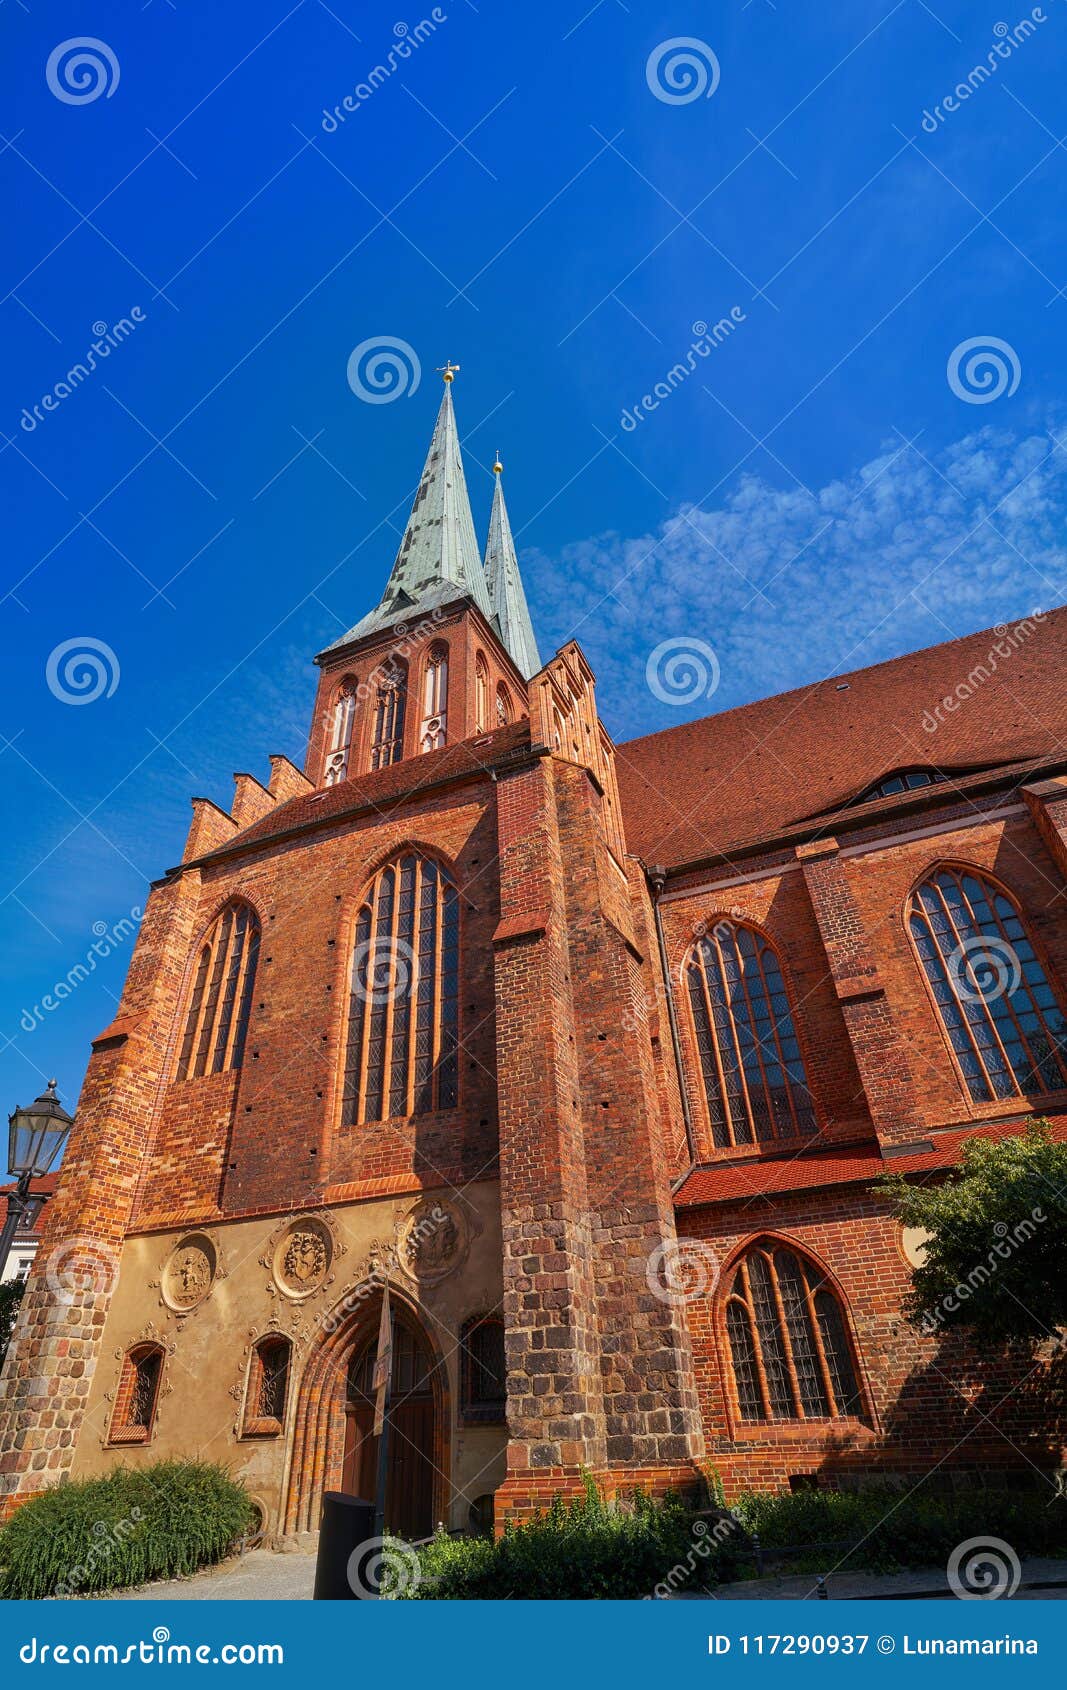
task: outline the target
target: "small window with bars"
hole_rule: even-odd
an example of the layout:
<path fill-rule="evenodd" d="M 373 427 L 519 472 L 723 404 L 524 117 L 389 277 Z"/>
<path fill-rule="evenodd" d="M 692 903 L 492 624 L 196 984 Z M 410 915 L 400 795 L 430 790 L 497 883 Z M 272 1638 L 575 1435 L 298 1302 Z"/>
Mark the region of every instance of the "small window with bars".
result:
<path fill-rule="evenodd" d="M 864 1409 L 844 1311 L 826 1277 L 804 1256 L 768 1239 L 748 1248 L 735 1269 L 726 1300 L 726 1329 L 740 1419 L 747 1423 L 863 1417 Z"/>
<path fill-rule="evenodd" d="M 907 918 L 910 935 L 972 1101 L 982 1103 L 1019 1096 L 1040 1096 L 1067 1088 L 1067 1025 L 1062 1008 L 1031 941 L 1018 906 L 1001 887 L 973 869 L 944 867 L 919 886 L 909 901 Z"/>
<path fill-rule="evenodd" d="M 505 1418 L 507 1393 L 506 1384 L 505 1333 L 504 1322 L 498 1317 L 484 1317 L 466 1323 L 461 1335 L 462 1390 L 462 1409 L 465 1420 L 480 1422 L 502 1422 Z"/>
<path fill-rule="evenodd" d="M 344 1126 L 417 1115 L 454 1107 L 458 1099 L 459 893 L 449 875 L 429 858 L 409 852 L 380 870 L 357 917 L 352 963 L 342 1109 Z"/>
<path fill-rule="evenodd" d="M 220 913 L 202 944 L 197 960 L 176 1077 L 183 1080 L 241 1067 L 253 993 L 260 935 L 259 922 L 250 907 L 243 903 L 228 906 Z"/>
<path fill-rule="evenodd" d="M 724 919 L 690 949 L 683 970 L 692 1012 L 696 1044 L 715 1148 L 760 1144 L 810 1135 L 816 1130 L 816 1115 L 778 957 L 772 946 L 756 929 Z"/>
<path fill-rule="evenodd" d="M 252 1352 L 246 1398 L 243 1435 L 263 1437 L 280 1435 L 284 1425 L 292 1347 L 289 1340 L 279 1335 L 271 1335 L 259 1341 Z"/>
<path fill-rule="evenodd" d="M 152 1434 L 162 1376 L 164 1353 L 160 1345 L 144 1344 L 132 1349 L 124 1356 L 109 1437 L 112 1444 L 146 1443 Z"/>

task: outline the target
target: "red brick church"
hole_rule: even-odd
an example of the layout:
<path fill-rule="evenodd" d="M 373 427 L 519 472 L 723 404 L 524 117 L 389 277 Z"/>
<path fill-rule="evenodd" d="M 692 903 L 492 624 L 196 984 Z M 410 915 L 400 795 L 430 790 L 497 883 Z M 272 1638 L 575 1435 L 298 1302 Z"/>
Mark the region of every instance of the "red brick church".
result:
<path fill-rule="evenodd" d="M 520 1516 L 593 1473 L 609 1491 L 690 1483 L 715 1468 L 727 1487 L 858 1483 L 875 1474 L 977 1476 L 1059 1468 L 1062 1429 L 1049 1407 L 1042 1362 L 1026 1379 L 982 1368 L 955 1338 L 919 1336 L 899 1313 L 921 1239 L 904 1235 L 871 1182 L 888 1169 L 941 1178 L 971 1136 L 1017 1133 L 1030 1113 L 1067 1122 L 1067 728 L 1067 611 L 1046 614 L 616 746 L 599 720 L 592 673 L 575 641 L 541 663 L 498 473 L 483 560 L 465 483 L 448 376 L 422 480 L 380 603 L 323 653 L 304 769 L 271 755 L 269 782 L 240 772 L 229 810 L 198 796 L 182 861 L 153 885 L 118 1015 L 96 1038 L 64 1166 L 0 1387 L 0 1490 L 7 1508 L 61 1478 L 181 1453 L 220 1460 L 247 1482 L 276 1543 L 315 1531 L 323 1488 L 367 1491 L 375 1471 L 371 1377 L 384 1281 L 395 1317 L 388 1525 L 411 1536 Z"/>

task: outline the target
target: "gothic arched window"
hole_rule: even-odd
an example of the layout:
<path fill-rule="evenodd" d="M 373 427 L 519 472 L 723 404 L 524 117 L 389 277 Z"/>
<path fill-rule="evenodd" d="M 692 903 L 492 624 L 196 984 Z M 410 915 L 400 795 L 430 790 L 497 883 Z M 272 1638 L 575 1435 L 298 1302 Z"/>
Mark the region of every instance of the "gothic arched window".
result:
<path fill-rule="evenodd" d="M 162 1376 L 164 1350 L 159 1344 L 146 1343 L 134 1347 L 124 1355 L 108 1439 L 112 1443 L 148 1442 L 153 1427 Z"/>
<path fill-rule="evenodd" d="M 808 1135 L 815 1130 L 815 1112 L 777 954 L 769 942 L 752 928 L 724 920 L 693 945 L 684 967 L 714 1144 L 718 1149 Z"/>
<path fill-rule="evenodd" d="M 253 992 L 260 933 L 258 919 L 246 903 L 230 904 L 217 917 L 202 944 L 196 965 L 176 1078 L 181 1080 L 241 1067 Z"/>
<path fill-rule="evenodd" d="M 407 666 L 398 660 L 390 660 L 379 673 L 377 684 L 371 758 L 371 769 L 376 770 L 399 761 L 403 754 L 403 749 L 407 686 Z"/>
<path fill-rule="evenodd" d="M 423 717 L 420 735 L 420 749 L 424 752 L 437 749 L 445 744 L 447 727 L 448 665 L 448 648 L 442 643 L 431 648 L 425 668 L 423 684 Z"/>
<path fill-rule="evenodd" d="M 497 686 L 496 697 L 496 712 L 498 725 L 505 725 L 511 722 L 513 714 L 513 709 L 511 696 L 506 686 L 502 683 Z"/>
<path fill-rule="evenodd" d="M 505 1419 L 507 1390 L 506 1386 L 505 1333 L 503 1320 L 495 1315 L 469 1321 L 462 1327 L 461 1338 L 462 1411 L 466 1421 L 499 1422 Z"/>
<path fill-rule="evenodd" d="M 458 1097 L 459 893 L 451 879 L 433 860 L 411 852 L 384 866 L 376 875 L 357 917 L 352 963 L 342 1111 L 343 1124 L 348 1125 L 453 1108 Z"/>
<path fill-rule="evenodd" d="M 356 692 L 354 683 L 346 679 L 338 690 L 332 710 L 329 727 L 329 735 L 324 766 L 324 785 L 333 785 L 345 779 L 348 768 L 356 708 Z"/>
<path fill-rule="evenodd" d="M 258 1341 L 252 1352 L 246 1396 L 242 1433 L 246 1436 L 270 1436 L 280 1434 L 284 1424 L 292 1346 L 288 1339 L 278 1334 L 272 1334 Z"/>
<path fill-rule="evenodd" d="M 1067 1021 L 1027 933 L 1017 904 L 996 884 L 975 870 L 948 866 L 937 871 L 912 893 L 907 912 L 909 930 L 972 1100 L 982 1102 L 1021 1095 L 1045 1094 L 1067 1087 Z"/>
<path fill-rule="evenodd" d="M 478 732 L 486 732 L 489 727 L 489 690 L 490 682 L 488 665 L 483 654 L 478 652 L 475 668 L 475 725 Z"/>
<path fill-rule="evenodd" d="M 735 1268 L 725 1301 L 726 1327 L 740 1419 L 749 1422 L 819 1419 L 861 1416 L 863 1405 L 844 1307 L 823 1273 L 808 1258 L 767 1238 L 746 1250 Z"/>

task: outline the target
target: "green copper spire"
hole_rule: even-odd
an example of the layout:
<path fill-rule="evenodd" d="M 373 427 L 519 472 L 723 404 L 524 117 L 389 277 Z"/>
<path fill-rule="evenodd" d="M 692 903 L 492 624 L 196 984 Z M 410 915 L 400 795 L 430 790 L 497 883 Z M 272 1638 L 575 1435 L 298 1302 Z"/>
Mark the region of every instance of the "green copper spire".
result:
<path fill-rule="evenodd" d="M 498 455 L 493 467 L 496 482 L 485 559 L 485 577 L 492 611 L 502 642 L 524 677 L 529 680 L 542 667 L 517 560 L 514 543 L 502 490 L 502 466 Z"/>
<path fill-rule="evenodd" d="M 450 387 L 456 366 L 449 365 L 444 372 L 445 389 L 416 497 L 380 604 L 333 645 L 339 646 L 400 621 L 407 621 L 465 593 L 489 620 L 492 614 L 484 573 L 479 562 L 477 542 L 464 475 Z"/>

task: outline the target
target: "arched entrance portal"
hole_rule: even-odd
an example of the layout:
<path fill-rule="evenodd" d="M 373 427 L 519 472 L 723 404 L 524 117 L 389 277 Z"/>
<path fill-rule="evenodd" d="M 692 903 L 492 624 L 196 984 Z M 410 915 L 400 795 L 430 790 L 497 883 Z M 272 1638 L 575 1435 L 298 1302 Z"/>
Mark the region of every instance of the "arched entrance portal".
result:
<path fill-rule="evenodd" d="M 421 1335 L 402 1319 L 394 1319 L 385 1520 L 387 1530 L 409 1539 L 429 1536 L 434 1528 L 434 1497 L 436 1434 L 432 1355 Z M 373 1434 L 374 1404 L 372 1382 L 377 1346 L 377 1335 L 354 1350 L 347 1372 L 342 1490 L 372 1500 L 376 1490 L 379 1441 Z"/>
<path fill-rule="evenodd" d="M 373 1439 L 373 1405 L 370 1388 L 381 1310 L 380 1295 L 355 1297 L 352 1291 L 324 1321 L 322 1335 L 307 1357 L 296 1401 L 282 1531 L 289 1536 L 318 1532 L 323 1491 L 342 1490 L 374 1500 L 378 1441 Z M 394 1343 L 390 1420 L 391 1425 L 387 1528 L 403 1535 L 425 1536 L 447 1517 L 450 1502 L 449 1463 L 450 1395 L 446 1365 L 431 1328 L 424 1328 L 404 1292 L 394 1285 L 391 1289 Z"/>

